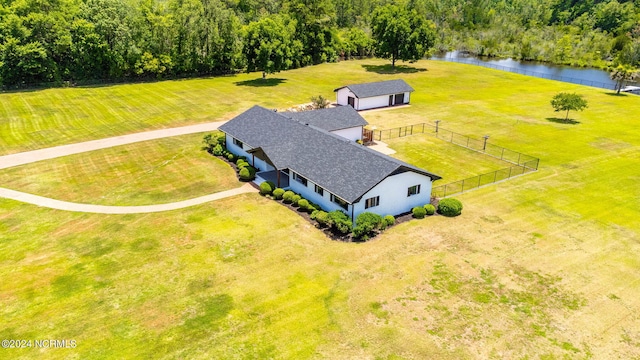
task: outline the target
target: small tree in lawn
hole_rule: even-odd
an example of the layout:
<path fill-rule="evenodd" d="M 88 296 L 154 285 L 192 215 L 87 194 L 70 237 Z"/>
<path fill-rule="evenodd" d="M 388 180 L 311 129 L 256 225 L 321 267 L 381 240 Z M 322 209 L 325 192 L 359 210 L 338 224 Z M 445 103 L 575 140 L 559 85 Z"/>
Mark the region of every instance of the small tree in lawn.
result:
<path fill-rule="evenodd" d="M 582 96 L 575 93 L 560 93 L 555 95 L 551 101 L 552 106 L 556 112 L 562 111 L 566 111 L 566 116 L 564 122 L 568 121 L 568 115 L 570 110 L 581 111 L 588 107 L 587 101 Z"/>
<path fill-rule="evenodd" d="M 295 22 L 284 16 L 280 16 L 272 15 L 250 23 L 244 28 L 244 42 L 243 53 L 247 62 L 247 72 L 259 70 L 263 71 L 263 79 L 267 74 L 286 70 L 292 67 L 294 59 L 298 58 L 301 50 L 301 43 L 293 38 L 295 31 Z"/>
<path fill-rule="evenodd" d="M 312 105 L 314 109 L 323 109 L 328 107 L 330 103 L 330 101 L 329 101 L 321 95 L 317 95 L 319 96 L 312 96 L 311 99 Z"/>

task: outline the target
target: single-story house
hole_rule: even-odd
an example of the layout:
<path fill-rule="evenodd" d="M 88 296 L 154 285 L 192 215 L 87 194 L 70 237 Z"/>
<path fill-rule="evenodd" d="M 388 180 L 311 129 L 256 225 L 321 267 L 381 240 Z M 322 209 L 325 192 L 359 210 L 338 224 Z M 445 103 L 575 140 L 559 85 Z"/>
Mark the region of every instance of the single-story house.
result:
<path fill-rule="evenodd" d="M 430 202 L 432 183 L 440 177 L 427 171 L 377 152 L 355 142 L 334 129 L 355 124 L 339 125 L 340 114 L 344 116 L 349 111 L 356 112 L 348 107 L 311 111 L 307 113 L 279 113 L 257 106 L 255 106 L 219 127 L 226 134 L 226 148 L 239 156 L 246 156 L 249 162 L 258 170 L 256 182 L 273 181 L 278 187 L 294 191 L 310 201 L 320 205 L 325 211 L 342 210 L 354 221 L 360 213 L 367 211 L 382 215 L 396 215 L 408 212 L 413 208 Z"/>
<path fill-rule="evenodd" d="M 363 110 L 409 104 L 410 100 L 410 93 L 415 90 L 402 79 L 393 80 L 359 84 L 347 85 L 334 90 L 337 94 L 337 105 L 350 105 L 356 110 Z"/>

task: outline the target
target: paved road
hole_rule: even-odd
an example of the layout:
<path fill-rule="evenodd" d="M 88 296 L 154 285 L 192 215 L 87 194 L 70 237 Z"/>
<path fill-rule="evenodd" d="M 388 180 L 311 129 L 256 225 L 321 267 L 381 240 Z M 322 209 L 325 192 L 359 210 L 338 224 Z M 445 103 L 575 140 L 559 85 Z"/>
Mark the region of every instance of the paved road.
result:
<path fill-rule="evenodd" d="M 55 147 L 2 156 L 0 156 L 0 169 L 12 167 L 74 154 L 144 141 L 215 130 L 225 122 L 214 122 L 174 128 L 150 131 Z M 187 200 L 163 204 L 139 206 L 109 206 L 67 202 L 26 193 L 0 187 L 0 197 L 11 199 L 43 207 L 61 210 L 90 213 L 113 214 L 126 214 L 159 212 L 180 209 L 244 193 L 258 192 L 251 184 L 246 184 L 238 188 L 224 191 Z"/>

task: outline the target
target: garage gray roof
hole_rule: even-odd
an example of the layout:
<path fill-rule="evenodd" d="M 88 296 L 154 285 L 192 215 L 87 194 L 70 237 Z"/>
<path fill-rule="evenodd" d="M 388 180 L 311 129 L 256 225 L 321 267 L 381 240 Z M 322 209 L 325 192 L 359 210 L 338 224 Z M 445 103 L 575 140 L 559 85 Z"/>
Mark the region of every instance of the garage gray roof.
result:
<path fill-rule="evenodd" d="M 415 90 L 402 79 L 400 79 L 386 81 L 348 85 L 335 89 L 334 92 L 346 87 L 358 98 L 364 98 L 408 92 L 412 92 Z"/>
<path fill-rule="evenodd" d="M 286 112 L 282 114 L 297 121 L 314 126 L 327 131 L 331 131 L 367 125 L 368 123 L 357 111 L 350 106 L 339 106 L 337 107 L 311 111 L 295 112 Z"/>
<path fill-rule="evenodd" d="M 314 126 L 301 123 L 286 116 L 258 106 L 255 106 L 223 125 L 218 129 L 254 148 L 261 148 L 279 170 L 289 169 L 305 177 L 312 182 L 350 203 L 357 202 L 368 191 L 389 176 L 406 171 L 411 171 L 430 177 L 433 181 L 441 178 L 424 170 L 380 153 Z"/>

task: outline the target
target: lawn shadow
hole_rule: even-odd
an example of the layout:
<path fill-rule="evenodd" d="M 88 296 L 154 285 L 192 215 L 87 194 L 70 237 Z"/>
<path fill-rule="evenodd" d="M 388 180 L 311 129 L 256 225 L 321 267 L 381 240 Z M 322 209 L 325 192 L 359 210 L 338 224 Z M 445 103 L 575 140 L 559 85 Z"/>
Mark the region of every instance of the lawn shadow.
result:
<path fill-rule="evenodd" d="M 629 95 L 625 93 L 607 92 L 602 93 L 609 96 L 622 97 L 626 97 Z"/>
<path fill-rule="evenodd" d="M 404 65 L 396 65 L 395 68 L 392 68 L 391 64 L 379 65 L 369 65 L 365 64 L 361 66 L 368 72 L 374 72 L 379 74 L 383 74 L 414 73 L 427 71 L 427 68 L 418 68 L 410 66 Z"/>
<path fill-rule="evenodd" d="M 240 86 L 263 87 L 271 87 L 276 86 L 282 83 L 286 82 L 286 79 L 278 78 L 268 78 L 266 79 L 260 78 L 256 79 L 234 82 L 235 85 Z"/>
<path fill-rule="evenodd" d="M 578 124 L 581 122 L 571 119 L 566 119 L 560 118 L 551 117 L 545 119 L 551 122 L 563 124 L 568 124 L 573 125 Z"/>

